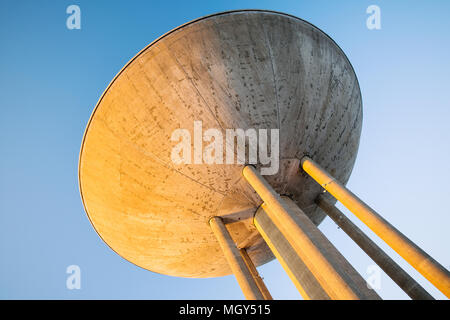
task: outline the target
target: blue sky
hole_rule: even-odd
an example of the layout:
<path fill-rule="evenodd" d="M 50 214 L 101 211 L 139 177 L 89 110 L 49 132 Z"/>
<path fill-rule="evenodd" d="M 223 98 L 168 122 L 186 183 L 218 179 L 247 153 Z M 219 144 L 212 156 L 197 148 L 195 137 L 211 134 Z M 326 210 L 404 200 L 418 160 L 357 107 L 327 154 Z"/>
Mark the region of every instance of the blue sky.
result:
<path fill-rule="evenodd" d="M 356 0 L 352 1 L 91 1 L 4 1 L 0 3 L 0 148 L 0 298 L 63 299 L 235 299 L 243 296 L 233 276 L 211 279 L 184 279 L 155 274 L 137 267 L 118 256 L 103 243 L 89 223 L 80 200 L 77 179 L 78 155 L 85 126 L 100 95 L 123 65 L 151 41 L 178 25 L 207 14 L 234 9 L 253 8 L 277 10 L 303 18 L 321 28 L 337 42 L 352 62 L 359 80 L 363 97 L 364 113 L 363 127 L 358 157 L 348 186 L 415 242 L 447 268 L 450 268 L 450 210 L 446 202 L 450 197 L 448 182 L 450 178 L 450 79 L 449 1 Z M 319 227 L 365 278 L 372 262 L 328 217 Z M 275 299 L 300 299 L 299 294 L 278 263 L 274 261 L 258 269 Z M 437 299 L 444 297 L 349 213 L 353 221 L 370 235 Z M 383 273 L 378 293 L 385 299 L 404 299 L 408 297 Z M 66 289 L 66 267 L 74 264 L 81 267 L 81 290 Z M 66 9 L 71 3 L 81 7 L 81 30 L 68 30 Z M 381 8 L 381 30 L 368 30 L 366 8 L 374 3 Z"/>

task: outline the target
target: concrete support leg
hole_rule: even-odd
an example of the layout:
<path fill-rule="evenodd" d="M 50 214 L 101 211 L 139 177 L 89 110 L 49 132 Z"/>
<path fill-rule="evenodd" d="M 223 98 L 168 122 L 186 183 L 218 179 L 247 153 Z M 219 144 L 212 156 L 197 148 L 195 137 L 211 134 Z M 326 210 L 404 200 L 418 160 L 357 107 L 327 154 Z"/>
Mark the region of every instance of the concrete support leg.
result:
<path fill-rule="evenodd" d="M 282 200 L 280 196 L 276 193 L 263 177 L 252 166 L 246 166 L 243 171 L 243 174 L 246 179 L 263 200 L 267 214 L 311 272 L 331 299 L 379 299 L 379 296 L 372 290 L 368 289 L 366 283 L 354 269 L 300 209 L 292 202 Z"/>
<path fill-rule="evenodd" d="M 256 212 L 254 219 L 254 223 L 257 229 L 267 244 L 302 296 L 306 300 L 329 300 L 330 298 L 305 264 L 298 256 L 295 251 L 268 216 L 263 207 L 264 205 Z"/>
<path fill-rule="evenodd" d="M 232 270 L 247 300 L 264 300 L 264 297 L 260 290 L 251 273 L 247 267 L 229 233 L 220 217 L 212 217 L 209 222 L 212 230 L 215 235 Z"/>
<path fill-rule="evenodd" d="M 273 299 L 265 284 L 263 280 L 260 276 L 249 255 L 248 254 L 246 249 L 239 249 L 239 251 L 248 269 L 252 275 L 261 293 L 262 293 L 265 300 L 271 300 Z"/>
<path fill-rule="evenodd" d="M 396 263 L 379 247 L 367 236 L 351 221 L 338 209 L 334 205 L 329 203 L 321 194 L 316 201 L 319 207 L 357 244 L 381 269 L 385 271 L 388 276 L 410 297 L 415 300 L 434 300 L 430 294 Z"/>
<path fill-rule="evenodd" d="M 304 157 L 301 161 L 302 168 L 307 173 L 325 189 L 346 207 L 394 250 L 444 294 L 450 299 L 450 272 L 420 248 L 361 200 L 344 186 L 337 181 L 309 157 Z"/>

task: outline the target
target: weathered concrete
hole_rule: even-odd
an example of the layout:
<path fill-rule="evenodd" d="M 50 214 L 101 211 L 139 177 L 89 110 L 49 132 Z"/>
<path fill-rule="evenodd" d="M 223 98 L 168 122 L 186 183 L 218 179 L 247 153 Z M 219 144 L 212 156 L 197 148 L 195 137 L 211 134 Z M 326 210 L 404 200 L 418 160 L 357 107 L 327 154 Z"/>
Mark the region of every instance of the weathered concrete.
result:
<path fill-rule="evenodd" d="M 92 115 L 86 130 L 80 155 L 79 169 L 80 189 L 86 211 L 97 232 L 112 249 L 129 261 L 154 272 L 183 277 L 212 277 L 230 274 L 230 269 L 207 222 L 211 215 L 222 216 L 236 244 L 244 243 L 255 231 L 251 217 L 262 201 L 241 177 L 242 165 L 175 165 L 169 157 L 174 143 L 169 140 L 174 129 L 185 128 L 192 133 L 194 120 L 201 120 L 204 128 L 280 129 L 280 172 L 266 178 L 278 193 L 291 195 L 317 225 L 325 217 L 313 202 L 322 188 L 298 169 L 298 160 L 305 154 L 311 155 L 340 180 L 347 182 L 356 156 L 361 128 L 362 112 L 360 91 L 354 71 L 344 54 L 333 41 L 320 30 L 306 22 L 285 14 L 260 11 L 240 11 L 219 14 L 200 19 L 173 30 L 145 48 L 122 69 L 103 94 Z M 257 267 L 273 259 L 273 255 L 263 241 L 255 239 L 247 251 Z"/>
<path fill-rule="evenodd" d="M 346 207 L 394 250 L 444 294 L 450 298 L 450 272 L 415 244 L 375 211 L 366 204 L 313 160 L 306 156 L 301 161 L 302 168 L 306 172 L 320 185 L 325 189 Z"/>
<path fill-rule="evenodd" d="M 350 220 L 338 209 L 332 204 L 327 201 L 323 195 L 319 195 L 317 202 L 318 206 L 354 241 L 396 284 L 410 297 L 415 300 L 434 300 L 432 296 L 391 258 L 367 236 Z"/>

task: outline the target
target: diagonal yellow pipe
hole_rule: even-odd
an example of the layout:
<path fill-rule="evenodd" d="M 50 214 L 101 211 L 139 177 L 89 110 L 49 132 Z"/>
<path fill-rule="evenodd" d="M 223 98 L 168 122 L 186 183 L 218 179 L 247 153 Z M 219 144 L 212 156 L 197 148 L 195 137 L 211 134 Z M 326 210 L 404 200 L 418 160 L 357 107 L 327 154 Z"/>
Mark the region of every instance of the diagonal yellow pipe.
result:
<path fill-rule="evenodd" d="M 344 186 L 335 179 L 309 157 L 306 156 L 302 158 L 301 163 L 303 170 L 346 207 L 394 250 L 444 294 L 450 299 L 450 272 L 446 269 L 398 230 Z"/>

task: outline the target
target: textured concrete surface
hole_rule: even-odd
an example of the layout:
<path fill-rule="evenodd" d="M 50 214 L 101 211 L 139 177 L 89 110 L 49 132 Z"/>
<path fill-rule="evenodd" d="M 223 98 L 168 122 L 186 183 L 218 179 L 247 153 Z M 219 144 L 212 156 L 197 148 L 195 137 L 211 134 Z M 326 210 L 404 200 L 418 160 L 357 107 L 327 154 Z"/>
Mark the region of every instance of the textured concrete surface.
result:
<path fill-rule="evenodd" d="M 355 74 L 345 55 L 329 37 L 307 22 L 284 14 L 258 11 L 242 11 L 218 14 L 196 20 L 170 32 L 148 46 L 127 64 L 111 83 L 96 106 L 87 127 L 81 150 L 79 168 L 80 189 L 86 212 L 99 235 L 117 253 L 134 264 L 155 272 L 181 277 L 211 277 L 231 274 L 230 269 L 208 224 L 208 218 L 215 215 L 222 216 L 234 240 L 240 248 L 244 244 L 256 267 L 273 259 L 271 252 L 255 229 L 251 219 L 261 200 L 242 177 L 242 165 L 173 165 L 170 156 L 174 143 L 169 140 L 174 129 L 185 128 L 192 132 L 194 119 L 203 121 L 203 128 L 280 129 L 280 171 L 276 176 L 265 176 L 278 193 L 290 195 L 317 225 L 325 217 L 313 201 L 322 189 L 313 180 L 299 170 L 299 159 L 307 153 L 341 181 L 346 182 L 350 175 L 358 147 L 362 118 L 361 95 Z"/>

